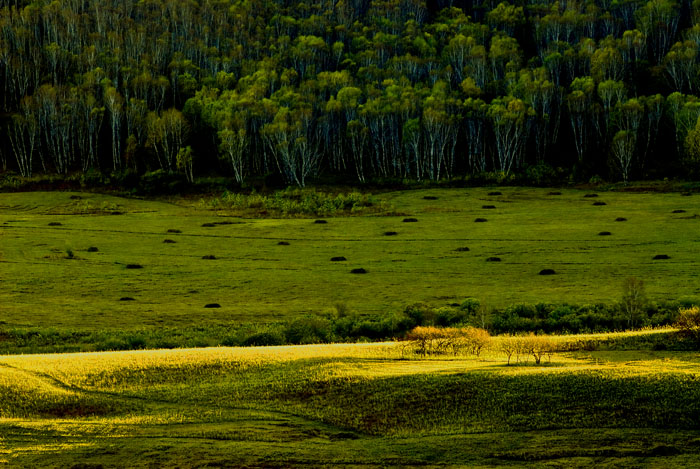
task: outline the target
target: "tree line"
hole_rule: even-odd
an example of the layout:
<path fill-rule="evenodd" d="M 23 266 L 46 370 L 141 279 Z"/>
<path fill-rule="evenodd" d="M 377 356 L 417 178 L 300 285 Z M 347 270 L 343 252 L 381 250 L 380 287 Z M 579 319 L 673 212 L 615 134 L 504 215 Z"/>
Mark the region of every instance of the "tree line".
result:
<path fill-rule="evenodd" d="M 240 183 L 269 175 L 300 187 L 319 175 L 357 183 L 381 179 L 439 180 L 484 174 L 553 174 L 578 181 L 598 177 L 627 181 L 632 178 L 697 176 L 700 165 L 700 116 L 698 51 L 700 47 L 700 0 L 581 0 L 577 1 L 519 0 L 512 2 L 461 0 L 164 0 L 13 0 L 0 7 L 1 169 L 29 177 L 37 173 L 181 172 L 190 182 L 197 176 L 224 175 Z"/>

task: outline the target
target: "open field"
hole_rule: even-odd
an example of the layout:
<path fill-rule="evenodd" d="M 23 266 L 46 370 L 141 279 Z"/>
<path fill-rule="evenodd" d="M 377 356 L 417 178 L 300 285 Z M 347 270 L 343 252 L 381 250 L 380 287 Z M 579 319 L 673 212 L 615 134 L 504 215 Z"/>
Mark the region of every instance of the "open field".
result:
<path fill-rule="evenodd" d="M 596 198 L 581 190 L 561 190 L 558 196 L 547 189 L 497 188 L 503 195 L 489 195 L 490 188 L 422 190 L 379 194 L 376 198 L 400 216 L 372 215 L 328 218 L 325 224 L 314 223 L 314 218 L 240 218 L 235 212 L 207 202 L 180 200 L 172 202 L 138 200 L 86 193 L 0 193 L 0 320 L 13 327 L 49 326 L 74 330 L 124 330 L 214 324 L 225 325 L 286 320 L 308 314 L 325 313 L 338 304 L 362 315 L 377 316 L 401 310 L 408 304 L 420 301 L 443 306 L 472 296 L 489 306 L 501 307 L 515 303 L 562 302 L 579 303 L 614 302 L 620 299 L 622 279 L 632 275 L 645 280 L 649 299 L 658 301 L 700 296 L 698 261 L 700 257 L 700 209 L 696 197 L 672 193 L 600 192 Z M 366 275 L 350 274 L 354 268 L 366 268 Z M 557 275 L 537 275 L 546 268 L 555 270 Z M 347 261 L 331 262 L 330 258 L 343 256 Z M 669 259 L 653 260 L 655 255 L 667 255 Z M 415 223 L 403 223 L 406 217 L 417 219 Z M 129 264 L 139 264 L 142 268 L 128 269 Z M 221 308 L 204 308 L 216 302 Z M 496 256 L 501 262 L 485 261 Z"/>
<path fill-rule="evenodd" d="M 344 465 L 349 467 L 435 465 L 558 467 L 694 467 L 700 464 L 700 357 L 698 353 L 639 350 L 558 353 L 540 367 L 530 361 L 507 367 L 503 356 L 493 351 L 475 357 L 405 357 L 395 344 L 378 344 L 196 349 L 0 357 L 0 462 L 15 467 L 238 467 L 242 465 L 271 467 Z"/>

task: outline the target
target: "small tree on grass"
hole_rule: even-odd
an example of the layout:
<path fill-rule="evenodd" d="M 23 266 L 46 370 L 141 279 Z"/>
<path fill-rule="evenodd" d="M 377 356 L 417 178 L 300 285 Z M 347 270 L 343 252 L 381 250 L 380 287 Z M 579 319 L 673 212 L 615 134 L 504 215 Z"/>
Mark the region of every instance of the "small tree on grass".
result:
<path fill-rule="evenodd" d="M 674 325 L 679 330 L 679 334 L 693 341 L 696 345 L 700 345 L 700 307 L 696 306 L 689 308 L 681 308 L 679 312 L 679 316 Z"/>
<path fill-rule="evenodd" d="M 537 365 L 541 364 L 542 358 L 546 355 L 550 356 L 551 361 L 551 354 L 555 350 L 555 346 L 551 338 L 543 336 L 537 336 L 531 333 L 527 336 L 523 337 L 523 348 L 528 355 L 532 355 Z"/>
<path fill-rule="evenodd" d="M 509 365 L 514 354 L 519 363 L 520 357 L 524 355 L 526 363 L 529 356 L 533 356 L 536 364 L 540 364 L 543 357 L 548 356 L 551 362 L 551 355 L 557 350 L 556 345 L 549 336 L 538 336 L 531 333 L 529 335 L 515 336 L 503 336 L 500 340 L 498 349 L 507 356 L 507 364 Z"/>
<path fill-rule="evenodd" d="M 460 331 L 460 336 L 465 343 L 468 352 L 478 357 L 484 349 L 488 348 L 491 340 L 490 334 L 484 329 L 473 327 L 469 327 L 458 330 Z"/>
<path fill-rule="evenodd" d="M 433 339 L 437 333 L 438 329 L 433 327 L 421 327 L 419 326 L 410 331 L 406 335 L 405 340 L 414 347 L 417 353 L 424 356 L 431 352 Z"/>
<path fill-rule="evenodd" d="M 627 319 L 628 327 L 632 328 L 637 324 L 642 314 L 647 303 L 647 299 L 645 291 L 645 286 L 643 281 L 634 277 L 629 277 L 624 280 L 623 286 L 622 309 Z"/>
<path fill-rule="evenodd" d="M 505 354 L 507 358 L 507 364 L 510 365 L 511 357 L 517 352 L 518 344 L 514 337 L 508 336 L 502 336 L 499 345 L 499 350 Z"/>

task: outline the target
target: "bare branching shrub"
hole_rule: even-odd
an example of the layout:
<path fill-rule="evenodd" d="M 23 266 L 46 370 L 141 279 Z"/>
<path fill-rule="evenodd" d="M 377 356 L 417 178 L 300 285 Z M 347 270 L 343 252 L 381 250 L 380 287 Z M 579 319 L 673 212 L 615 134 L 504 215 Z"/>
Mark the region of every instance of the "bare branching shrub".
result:
<path fill-rule="evenodd" d="M 513 336 L 502 336 L 499 341 L 498 350 L 506 355 L 508 365 L 510 365 L 514 355 L 518 363 L 522 358 L 527 362 L 531 355 L 534 359 L 536 364 L 541 364 L 542 358 L 547 357 L 551 362 L 551 355 L 558 350 L 557 345 L 550 337 L 531 334 L 527 335 Z"/>
<path fill-rule="evenodd" d="M 538 336 L 531 333 L 527 336 L 523 336 L 523 348 L 527 355 L 533 356 L 535 363 L 539 365 L 543 357 L 547 355 L 551 361 L 551 355 L 556 349 L 555 343 L 548 336 Z"/>
<path fill-rule="evenodd" d="M 502 352 L 506 355 L 507 359 L 507 364 L 510 365 L 510 362 L 513 355 L 516 354 L 518 347 L 518 342 L 516 337 L 510 336 L 504 336 L 500 339 L 498 350 Z"/>

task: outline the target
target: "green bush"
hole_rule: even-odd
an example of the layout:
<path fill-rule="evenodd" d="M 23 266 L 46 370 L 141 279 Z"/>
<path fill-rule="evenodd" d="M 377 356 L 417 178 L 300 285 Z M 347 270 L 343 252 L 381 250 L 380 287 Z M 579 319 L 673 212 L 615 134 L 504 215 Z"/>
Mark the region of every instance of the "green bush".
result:
<path fill-rule="evenodd" d="M 447 327 L 465 323 L 469 314 L 469 310 L 465 310 L 461 308 L 457 309 L 449 307 L 443 307 L 435 310 L 434 321 L 435 325 L 445 327 Z"/>
<path fill-rule="evenodd" d="M 187 182 L 183 174 L 165 171 L 160 169 L 155 171 L 145 173 L 140 179 L 139 189 L 142 193 L 149 194 L 174 194 L 182 192 L 185 189 Z"/>
<path fill-rule="evenodd" d="M 424 303 L 415 303 L 407 306 L 404 310 L 404 316 L 414 323 L 412 327 L 432 324 L 435 316 L 435 312 L 434 308 Z"/>
<path fill-rule="evenodd" d="M 561 181 L 562 178 L 553 167 L 545 163 L 540 163 L 536 165 L 528 166 L 525 170 L 525 174 L 524 176 L 527 183 L 536 186 L 551 186 Z"/>
<path fill-rule="evenodd" d="M 459 307 L 464 312 L 469 315 L 474 315 L 479 311 L 481 304 L 479 300 L 474 298 L 468 298 L 462 302 Z"/>
<path fill-rule="evenodd" d="M 283 345 L 287 342 L 284 336 L 281 332 L 275 331 L 265 331 L 256 333 L 245 338 L 241 344 L 243 346 L 274 346 Z"/>
<path fill-rule="evenodd" d="M 677 319 L 674 325 L 678 330 L 680 336 L 690 340 L 694 343 L 696 347 L 700 346 L 700 307 L 696 306 L 688 308 L 681 308 Z"/>
<path fill-rule="evenodd" d="M 285 329 L 284 334 L 288 343 L 293 344 L 326 343 L 331 341 L 332 337 L 330 321 L 319 317 L 306 317 L 295 320 L 287 325 Z"/>

